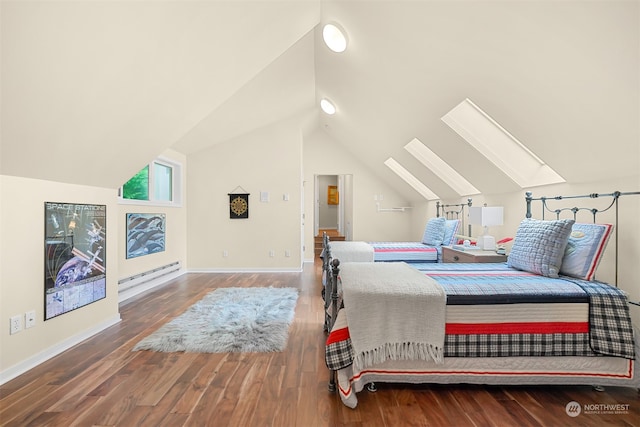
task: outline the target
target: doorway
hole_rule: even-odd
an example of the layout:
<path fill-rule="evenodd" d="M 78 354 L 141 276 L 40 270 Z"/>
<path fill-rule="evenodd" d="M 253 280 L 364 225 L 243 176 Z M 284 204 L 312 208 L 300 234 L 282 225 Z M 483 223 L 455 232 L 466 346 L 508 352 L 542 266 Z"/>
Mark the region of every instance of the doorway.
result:
<path fill-rule="evenodd" d="M 352 224 L 353 216 L 352 175 L 315 175 L 315 199 L 314 236 L 318 236 L 321 230 L 335 230 L 338 236 L 344 236 L 345 240 L 352 240 Z"/>

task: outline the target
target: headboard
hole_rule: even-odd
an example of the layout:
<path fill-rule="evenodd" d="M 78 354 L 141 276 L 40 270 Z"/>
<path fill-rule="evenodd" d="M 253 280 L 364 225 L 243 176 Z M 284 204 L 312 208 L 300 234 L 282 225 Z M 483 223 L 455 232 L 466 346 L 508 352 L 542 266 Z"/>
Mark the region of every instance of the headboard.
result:
<path fill-rule="evenodd" d="M 453 204 L 440 204 L 440 200 L 436 202 L 436 216 L 439 217 L 441 216 L 441 208 L 443 216 L 447 219 L 461 219 L 461 230 L 464 230 L 464 210 L 465 206 L 472 207 L 472 199 L 468 197 L 467 203 Z M 468 236 L 472 235 L 471 234 L 471 225 L 469 224 Z M 451 210 L 445 210 L 451 207 L 456 208 Z"/>
<path fill-rule="evenodd" d="M 618 260 L 619 240 L 618 213 L 620 197 L 630 195 L 640 195 L 640 191 L 634 192 L 624 192 L 616 191 L 614 192 L 605 194 L 593 193 L 585 195 L 545 197 L 534 198 L 531 192 L 526 192 L 525 196 L 526 204 L 526 218 L 532 218 L 532 202 L 537 201 L 541 201 L 541 219 L 545 219 L 545 213 L 550 213 L 555 214 L 555 218 L 558 219 L 562 212 L 570 211 L 573 215 L 573 219 L 575 220 L 579 211 L 589 211 L 592 215 L 593 222 L 596 223 L 598 214 L 608 211 L 613 208 L 615 213 L 614 227 L 615 243 L 615 285 L 618 286 Z M 606 198 L 611 198 L 611 202 L 605 208 L 583 207 L 578 206 L 557 208 L 553 209 L 549 206 L 548 202 L 554 200 L 583 199 L 587 199 Z M 640 305 L 636 302 L 630 302 L 635 305 Z"/>

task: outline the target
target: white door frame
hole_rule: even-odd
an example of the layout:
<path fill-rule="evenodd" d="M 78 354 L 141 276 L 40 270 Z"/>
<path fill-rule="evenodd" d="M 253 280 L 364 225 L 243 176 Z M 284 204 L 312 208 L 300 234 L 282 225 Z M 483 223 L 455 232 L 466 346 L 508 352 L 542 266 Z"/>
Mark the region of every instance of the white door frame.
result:
<path fill-rule="evenodd" d="M 344 225 L 345 205 L 346 201 L 344 199 L 345 195 L 344 186 L 344 175 L 330 174 L 315 174 L 314 177 L 314 236 L 317 236 L 319 231 L 319 216 L 320 200 L 319 196 L 320 192 L 319 185 L 319 176 L 336 176 L 338 180 L 338 186 L 339 202 L 337 212 L 337 220 L 338 232 L 342 235 L 344 235 Z"/>

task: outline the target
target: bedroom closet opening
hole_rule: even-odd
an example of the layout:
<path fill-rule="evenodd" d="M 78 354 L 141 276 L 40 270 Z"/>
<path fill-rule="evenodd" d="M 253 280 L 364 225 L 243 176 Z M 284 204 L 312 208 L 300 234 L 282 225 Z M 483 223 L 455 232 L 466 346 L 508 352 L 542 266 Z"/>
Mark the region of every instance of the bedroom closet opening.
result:
<path fill-rule="evenodd" d="M 332 240 L 352 240 L 353 214 L 353 197 L 352 193 L 353 183 L 353 176 L 349 174 L 344 174 L 340 175 L 314 175 L 314 218 L 315 254 L 318 256 L 322 248 L 322 238 L 323 232 L 327 232 Z"/>

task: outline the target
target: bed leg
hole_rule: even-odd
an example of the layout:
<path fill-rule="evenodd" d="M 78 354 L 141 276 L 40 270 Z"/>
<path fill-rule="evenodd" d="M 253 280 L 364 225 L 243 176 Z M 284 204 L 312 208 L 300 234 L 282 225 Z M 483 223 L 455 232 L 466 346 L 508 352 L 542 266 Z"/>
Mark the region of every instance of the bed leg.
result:
<path fill-rule="evenodd" d="M 372 383 L 368 383 L 366 388 L 368 389 L 366 390 L 372 393 L 377 392 L 377 388 L 374 382 L 370 382 Z"/>
<path fill-rule="evenodd" d="M 336 373 L 334 370 L 330 370 L 330 377 L 328 385 L 328 391 L 332 393 L 335 393 L 336 391 Z"/>
<path fill-rule="evenodd" d="M 596 385 L 592 386 L 593 390 L 599 392 L 603 392 L 605 391 L 605 387 L 600 385 Z"/>

